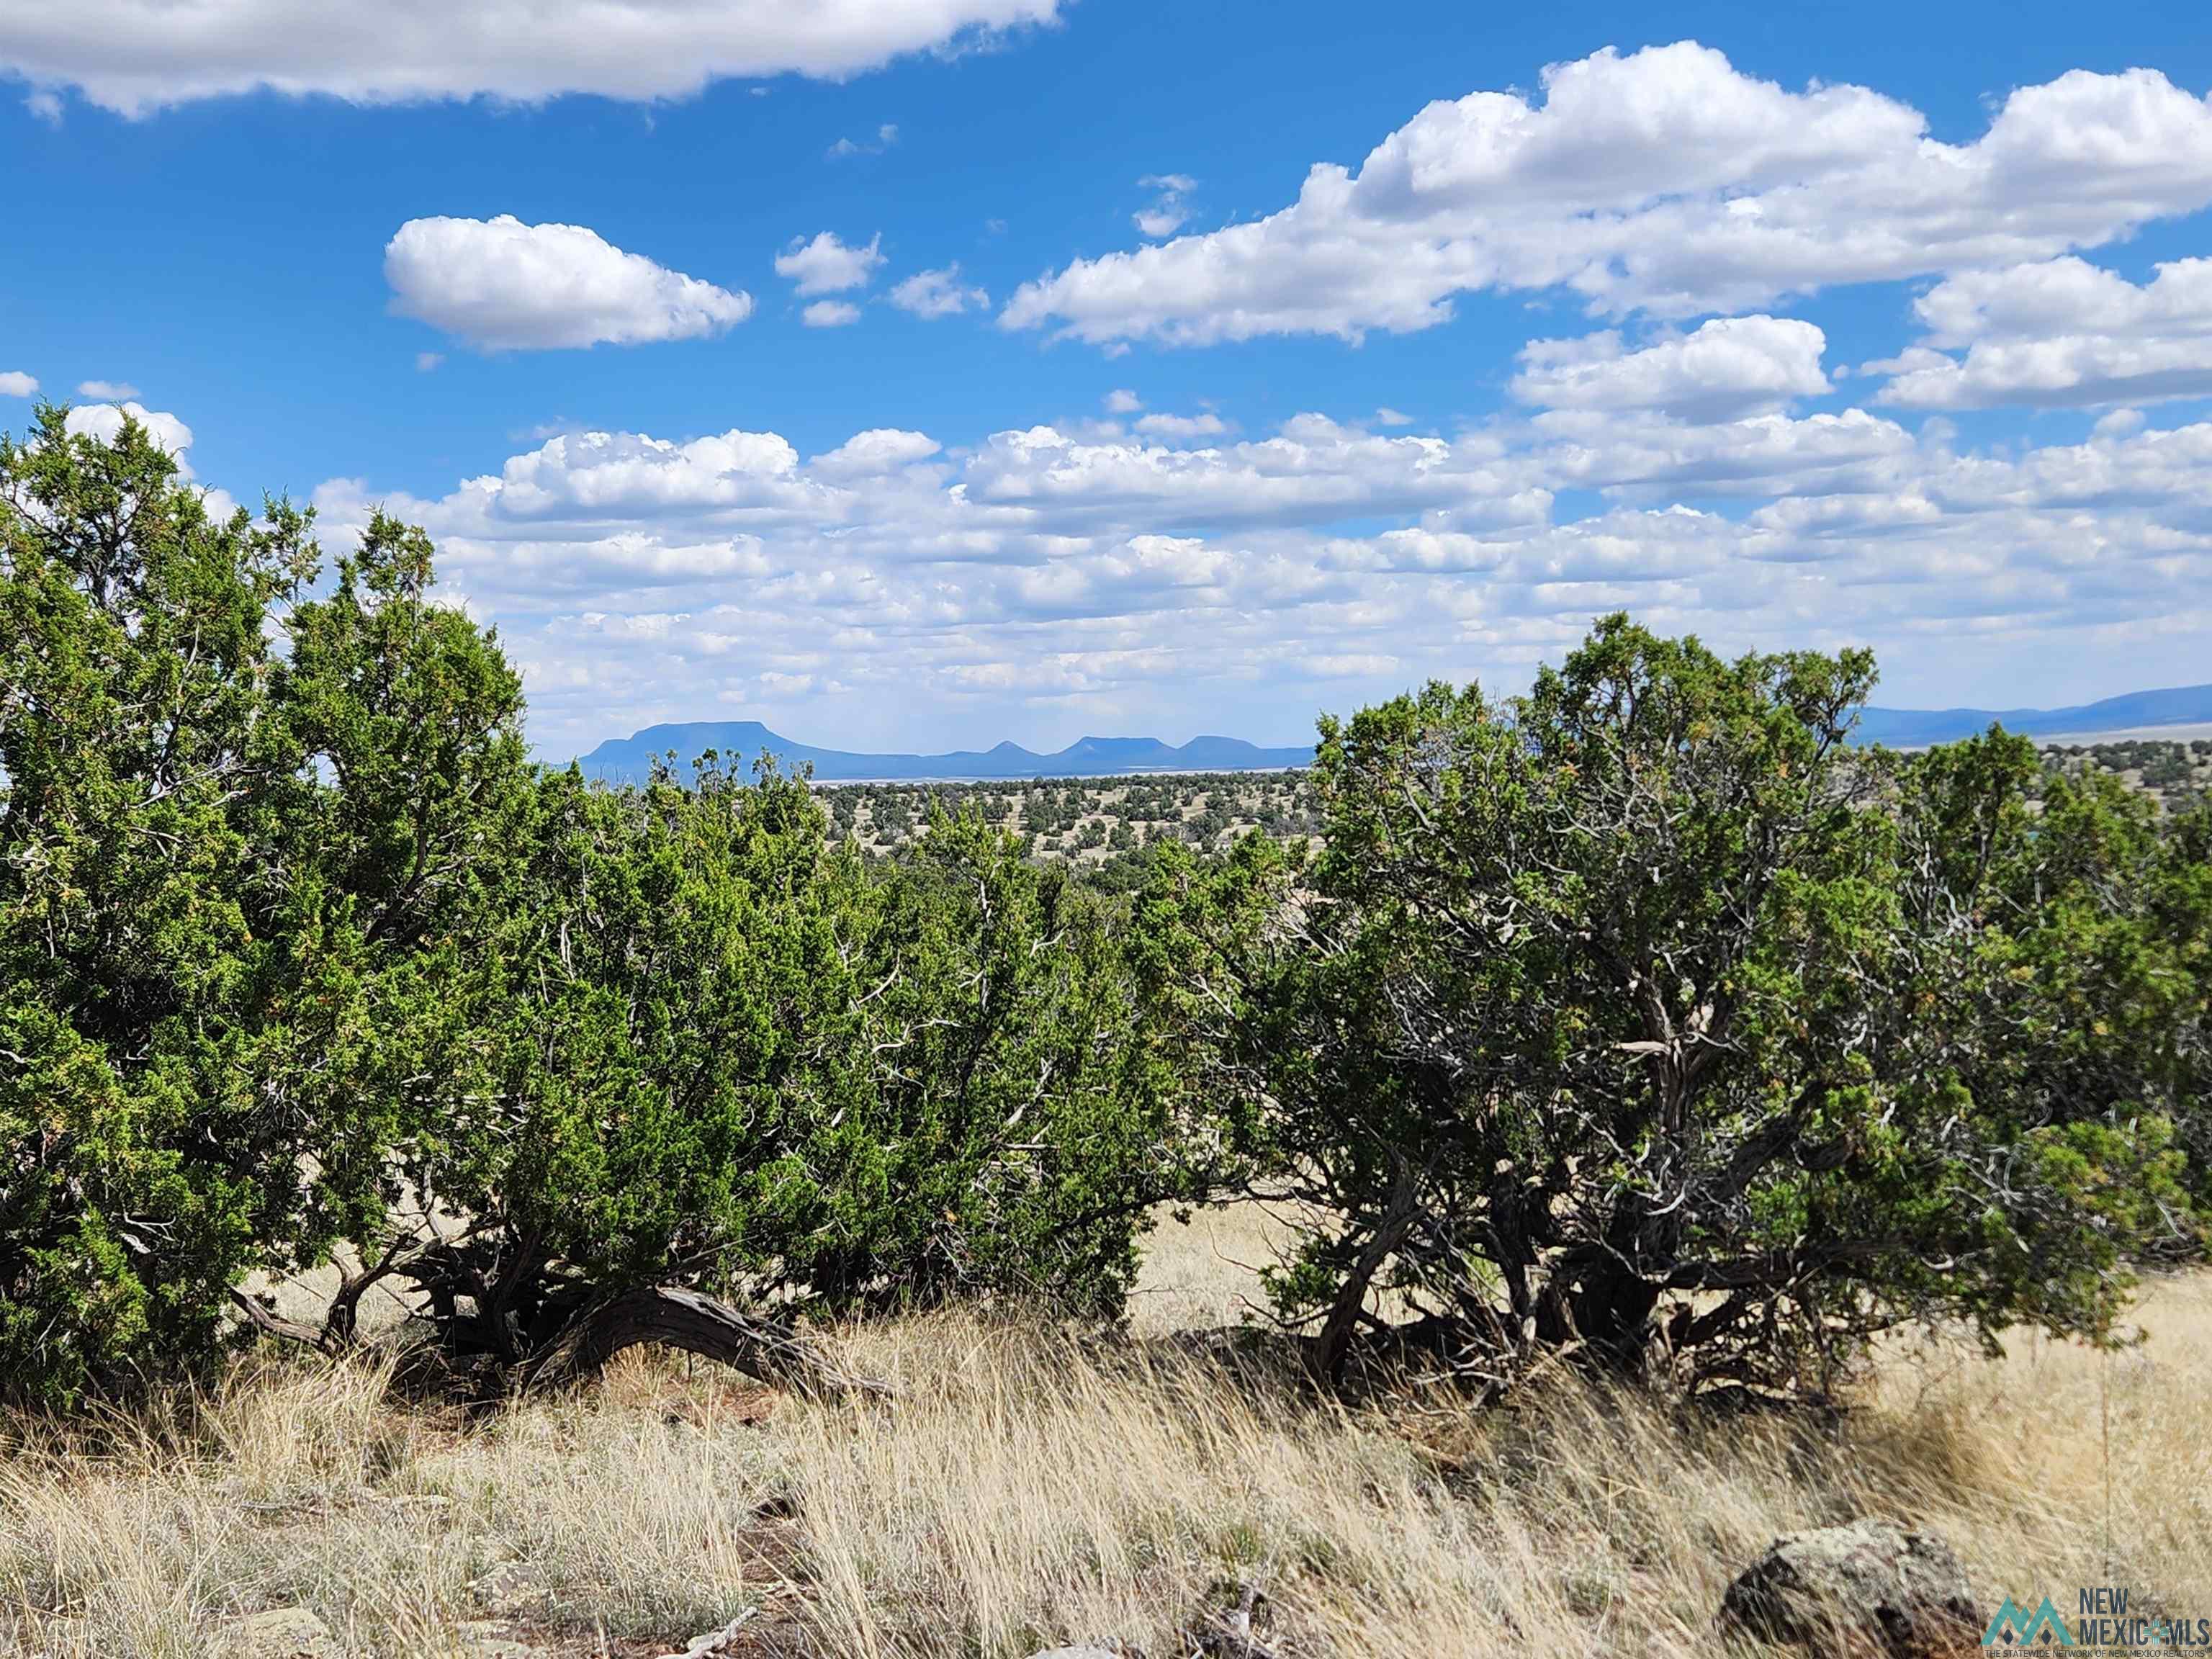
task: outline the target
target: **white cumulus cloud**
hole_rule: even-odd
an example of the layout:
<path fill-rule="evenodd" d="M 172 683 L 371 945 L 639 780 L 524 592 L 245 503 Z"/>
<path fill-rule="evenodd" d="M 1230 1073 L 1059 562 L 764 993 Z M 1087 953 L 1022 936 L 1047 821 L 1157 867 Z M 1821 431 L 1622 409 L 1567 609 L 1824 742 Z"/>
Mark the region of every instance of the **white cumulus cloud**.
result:
<path fill-rule="evenodd" d="M 898 428 L 872 428 L 858 433 L 835 449 L 812 458 L 807 464 L 809 471 L 817 477 L 843 482 L 883 475 L 928 460 L 940 452 L 941 445 L 924 433 Z"/>
<path fill-rule="evenodd" d="M 2149 283 L 2139 285 L 2074 256 L 2055 260 L 1952 276 L 1917 300 L 1914 310 L 1930 331 L 1923 343 L 1869 368 L 1893 375 L 1877 396 L 1884 403 L 1917 408 L 1950 409 L 2008 404 L 2057 406 L 2133 403 L 2212 395 L 2212 258 L 2191 258 L 2160 264 Z"/>
<path fill-rule="evenodd" d="M 947 724 L 994 741 L 1023 708 L 1054 708 L 1074 727 L 1169 726 L 1196 701 L 1222 723 L 1262 731 L 1272 709 L 1341 706 L 1342 679 L 1505 678 L 1571 646 L 1596 614 L 1622 606 L 1666 631 L 1696 631 L 1723 649 L 1871 642 L 1891 668 L 1946 681 L 1947 701 L 2061 702 L 2089 687 L 2182 682 L 2212 621 L 2211 425 L 2108 419 L 2082 442 L 1960 451 L 1940 422 L 1917 434 L 1867 410 L 1690 421 L 1650 408 L 1557 409 L 1448 438 L 1380 434 L 1311 414 L 1261 437 L 1195 441 L 1044 426 L 999 431 L 951 450 L 921 431 L 872 428 L 806 459 L 777 433 L 735 430 L 681 441 L 626 432 L 564 433 L 428 500 L 336 479 L 315 492 L 328 539 L 339 538 L 379 501 L 438 538 L 444 582 L 500 629 L 531 688 L 533 740 L 557 757 L 643 724 L 783 696 L 792 732 L 878 709 L 886 747 L 942 746 Z M 2072 683 L 2020 679 L 2022 662 L 2064 664 Z M 1597 505 L 1563 514 L 1567 491 L 1596 495 Z"/>
<path fill-rule="evenodd" d="M 1133 222 L 1141 235 L 1155 240 L 1173 235 L 1190 217 L 1188 198 L 1196 188 L 1196 180 L 1188 175 L 1171 173 L 1151 175 L 1139 180 L 1139 187 L 1152 190 L 1156 193 L 1151 204 L 1133 215 Z"/>
<path fill-rule="evenodd" d="M 863 246 L 845 244 L 834 232 L 823 231 L 811 239 L 797 238 L 774 261 L 775 271 L 794 283 L 798 295 L 808 296 L 842 292 L 866 286 L 884 259 L 879 250 L 880 234 Z"/>
<path fill-rule="evenodd" d="M 1135 429 L 1147 435 L 1186 440 L 1222 435 L 1230 430 L 1229 425 L 1217 413 L 1206 411 L 1195 416 L 1180 416 L 1166 413 L 1144 415 L 1134 422 Z"/>
<path fill-rule="evenodd" d="M 1780 407 L 1795 399 L 1821 395 L 1832 389 L 1820 366 L 1826 339 L 1820 328 L 1802 320 L 1755 315 L 1710 320 L 1686 336 L 1668 338 L 1639 349 L 1626 349 L 1618 331 L 1609 331 L 1576 339 L 1537 340 L 1524 347 L 1510 390 L 1522 402 L 1555 409 L 1594 410 L 1654 409 L 1694 420 L 1731 419 Z"/>
<path fill-rule="evenodd" d="M 811 328 L 828 328 L 847 326 L 858 321 L 860 315 L 860 307 L 852 302 L 836 300 L 822 300 L 809 303 L 801 310 L 803 325 Z"/>
<path fill-rule="evenodd" d="M 73 406 L 66 417 L 66 429 L 72 434 L 88 434 L 102 441 L 112 441 L 123 428 L 126 416 L 139 424 L 160 446 L 177 459 L 185 477 L 192 476 L 186 457 L 194 440 L 191 428 L 173 413 L 149 410 L 136 401 L 125 401 L 119 404 L 103 402 Z"/>
<path fill-rule="evenodd" d="M 1540 97 L 1492 91 L 1431 103 L 1375 148 L 1357 170 L 1329 161 L 1311 167 L 1296 202 L 1262 219 L 1074 263 L 1018 289 L 1000 317 L 1006 328 L 1042 327 L 1101 344 L 1146 338 L 1186 345 L 1273 334 L 1406 332 L 1445 321 L 1455 295 L 1482 290 L 1567 290 L 1595 314 L 1682 316 L 1753 309 L 1826 287 L 2049 258 L 2212 204 L 2212 106 L 2149 69 L 2107 75 L 2079 70 L 2010 94 L 1972 143 L 1935 140 L 1920 111 L 1864 87 L 1814 83 L 1801 93 L 1737 71 L 1719 52 L 1688 41 L 1624 55 L 1610 49 L 1543 71 Z"/>
<path fill-rule="evenodd" d="M 368 105 L 482 96 L 529 103 L 574 92 L 640 100 L 687 98 L 721 78 L 792 73 L 836 79 L 878 67 L 903 54 L 947 48 L 1058 19 L 1060 0 L 830 0 L 806 5 L 780 0 L 601 0 L 585 7 L 544 6 L 532 0 L 387 0 L 341 8 L 311 0 L 12 0 L 0 9 L 0 67 L 44 90 L 72 87 L 94 103 L 133 117 L 191 100 L 266 88 L 293 94 L 324 94 Z"/>
<path fill-rule="evenodd" d="M 27 373 L 18 371 L 0 372 L 0 395 L 21 398 L 27 398 L 35 395 L 39 389 L 39 381 Z"/>
<path fill-rule="evenodd" d="M 888 295 L 893 304 L 922 319 L 938 319 L 988 306 L 988 294 L 982 289 L 963 283 L 957 263 L 943 269 L 922 270 L 893 285 Z"/>
<path fill-rule="evenodd" d="M 490 220 L 447 217 L 417 218 L 403 224 L 386 246 L 384 265 L 393 309 L 485 350 L 571 348 L 696 337 L 718 333 L 744 319 L 753 308 L 750 296 L 683 274 L 612 246 L 587 227 L 553 223 L 530 225 L 504 214 Z"/>

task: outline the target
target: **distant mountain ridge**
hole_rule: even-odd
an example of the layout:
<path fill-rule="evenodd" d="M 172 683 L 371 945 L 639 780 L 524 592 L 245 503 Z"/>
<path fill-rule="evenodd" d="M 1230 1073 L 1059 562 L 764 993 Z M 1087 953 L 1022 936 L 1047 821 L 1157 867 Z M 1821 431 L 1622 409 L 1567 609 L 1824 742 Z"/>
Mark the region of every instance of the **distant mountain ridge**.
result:
<path fill-rule="evenodd" d="M 1079 776 L 1110 776 L 1134 773 L 1283 769 L 1307 766 L 1314 757 L 1311 745 L 1267 749 L 1232 737 L 1201 736 L 1177 746 L 1148 737 L 1085 737 L 1058 751 L 1040 755 L 1007 740 L 985 751 L 964 750 L 931 755 L 854 752 L 815 747 L 784 738 L 757 720 L 661 724 L 600 744 L 578 760 L 586 776 L 612 783 L 644 782 L 655 759 L 674 751 L 680 770 L 708 749 L 749 762 L 766 751 L 788 764 L 808 763 L 817 781 L 991 781 Z"/>
<path fill-rule="evenodd" d="M 1869 708 L 1863 711 L 1855 740 L 1899 747 L 1916 747 L 1954 741 L 1985 731 L 1993 722 L 2021 735 L 2089 734 L 2143 727 L 2212 722 L 2212 684 L 2128 693 L 2083 705 L 2055 708 L 1905 710 Z"/>
<path fill-rule="evenodd" d="M 1204 735 L 1176 746 L 1150 737 L 1085 737 L 1060 750 L 1040 754 L 1007 740 L 988 750 L 930 754 L 857 752 L 817 747 L 786 738 L 757 720 L 665 723 L 602 744 L 578 759 L 585 775 L 611 783 L 643 782 L 655 759 L 674 752 L 680 770 L 708 749 L 749 763 L 765 751 L 790 764 L 806 763 L 823 781 L 983 781 L 1153 773 L 1285 769 L 1311 764 L 1312 746 L 1262 747 L 1238 738 Z M 1857 742 L 1914 747 L 1958 740 L 1998 723 L 2021 735 L 2086 734 L 2135 728 L 2212 722 L 2212 684 L 2133 692 L 2084 705 L 2050 709 L 1864 709 L 1853 738 Z"/>

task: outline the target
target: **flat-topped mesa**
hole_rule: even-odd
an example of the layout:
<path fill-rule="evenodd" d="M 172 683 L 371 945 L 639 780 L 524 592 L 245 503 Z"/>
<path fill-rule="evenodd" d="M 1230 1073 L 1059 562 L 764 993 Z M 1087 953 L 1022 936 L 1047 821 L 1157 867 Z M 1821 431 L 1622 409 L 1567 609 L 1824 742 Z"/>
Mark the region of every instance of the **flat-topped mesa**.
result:
<path fill-rule="evenodd" d="M 823 781 L 985 781 L 1110 775 L 1150 772 L 1279 770 L 1311 764 L 1312 746 L 1261 747 L 1240 738 L 1204 734 L 1178 746 L 1156 738 L 1086 736 L 1059 750 L 1040 755 L 1007 739 L 986 750 L 958 750 L 937 754 L 873 753 L 821 748 L 786 738 L 756 720 L 657 725 L 626 738 L 608 740 L 578 759 L 586 776 L 612 783 L 639 783 L 650 777 L 654 763 L 673 753 L 679 777 L 708 750 L 728 759 L 748 762 L 765 752 L 790 765 L 805 764 Z"/>

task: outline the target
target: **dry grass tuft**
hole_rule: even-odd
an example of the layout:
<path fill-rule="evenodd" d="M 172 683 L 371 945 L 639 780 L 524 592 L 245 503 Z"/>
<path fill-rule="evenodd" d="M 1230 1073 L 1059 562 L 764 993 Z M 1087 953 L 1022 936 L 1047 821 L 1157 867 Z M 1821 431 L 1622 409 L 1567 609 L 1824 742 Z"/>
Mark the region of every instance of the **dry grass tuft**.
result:
<path fill-rule="evenodd" d="M 216 1394 L 84 1431 L 27 1426 L 0 1463 L 0 1606 L 14 1614 L 15 1651 L 119 1659 L 211 1655 L 238 1614 L 277 1606 L 312 1609 L 352 1652 L 390 1656 L 453 1653 L 470 1620 L 502 1617 L 550 1653 L 652 1653 L 756 1605 L 757 1651 L 878 1659 L 1015 1659 L 1054 1643 L 1113 1638 L 1170 1655 L 1186 1621 L 1259 1577 L 1273 1641 L 1292 1655 L 1449 1659 L 1513 1650 L 1668 1656 L 1714 1652 L 1713 1613 L 1727 1580 L 1777 1533 L 1875 1512 L 1943 1530 L 1987 1599 L 2110 1582 L 2178 1613 L 2212 1614 L 2212 1278 L 2158 1285 L 2142 1310 L 2149 1340 L 2116 1357 L 2028 1340 L 2000 1362 L 1947 1348 L 1896 1353 L 1839 1428 L 1763 1420 L 1690 1426 L 1650 1402 L 1555 1379 L 1486 1417 L 1444 1401 L 1344 1410 L 1258 1369 L 1237 1376 L 1163 1343 L 1099 1344 L 949 1316 L 855 1331 L 856 1358 L 902 1385 L 890 1405 L 813 1407 L 656 1362 L 630 1362 L 586 1396 L 519 1406 L 478 1425 L 392 1401 L 380 1366 L 244 1369 Z"/>

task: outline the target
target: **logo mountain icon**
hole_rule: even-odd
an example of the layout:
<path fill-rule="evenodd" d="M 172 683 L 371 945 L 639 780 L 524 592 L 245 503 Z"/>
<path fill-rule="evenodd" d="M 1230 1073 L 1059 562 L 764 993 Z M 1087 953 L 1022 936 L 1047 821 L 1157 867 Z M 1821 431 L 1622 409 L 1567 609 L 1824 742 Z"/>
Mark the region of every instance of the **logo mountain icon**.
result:
<path fill-rule="evenodd" d="M 2008 1595 L 1982 1636 L 1982 1645 L 2020 1647 L 2036 1645 L 2073 1647 L 2075 1640 L 2047 1595 L 2032 1614 Z"/>

